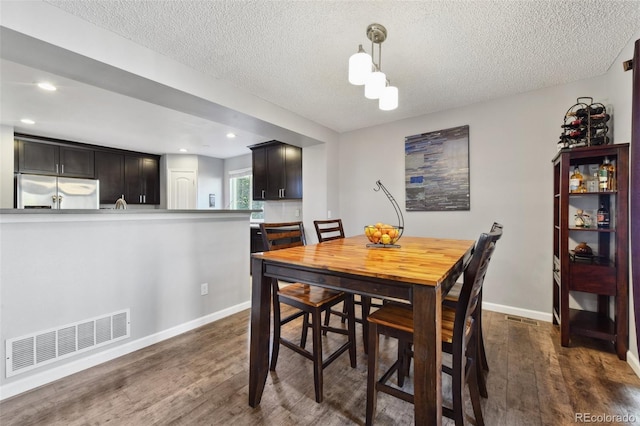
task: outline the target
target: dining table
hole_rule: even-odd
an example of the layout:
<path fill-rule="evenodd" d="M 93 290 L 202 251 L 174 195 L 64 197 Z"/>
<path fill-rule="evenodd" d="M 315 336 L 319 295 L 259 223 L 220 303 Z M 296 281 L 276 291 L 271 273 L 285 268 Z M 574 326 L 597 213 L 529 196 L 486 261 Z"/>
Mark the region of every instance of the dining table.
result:
<path fill-rule="evenodd" d="M 249 405 L 254 408 L 259 405 L 268 375 L 270 343 L 271 287 L 272 279 L 308 284 L 376 298 L 388 298 L 405 300 L 412 304 L 414 317 L 414 417 L 416 425 L 442 425 L 442 373 L 441 322 L 442 300 L 463 272 L 471 257 L 475 240 L 466 240 L 424 237 L 404 236 L 392 247 L 371 246 L 364 234 L 320 243 L 252 254 L 252 280 L 250 342 Z M 361 385 L 366 386 L 366 377 Z"/>

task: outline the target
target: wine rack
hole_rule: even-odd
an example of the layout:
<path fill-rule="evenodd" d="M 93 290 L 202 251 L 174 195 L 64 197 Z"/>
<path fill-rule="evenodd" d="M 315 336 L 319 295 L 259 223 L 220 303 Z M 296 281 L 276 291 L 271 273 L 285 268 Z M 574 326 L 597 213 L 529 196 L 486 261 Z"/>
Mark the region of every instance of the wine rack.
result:
<path fill-rule="evenodd" d="M 609 144 L 610 140 L 607 134 L 609 129 L 607 124 L 611 116 L 606 111 L 606 107 L 601 103 L 594 103 L 592 97 L 580 97 L 575 104 L 570 107 L 564 117 L 563 131 L 558 142 L 558 150 L 569 148 L 603 145 Z"/>

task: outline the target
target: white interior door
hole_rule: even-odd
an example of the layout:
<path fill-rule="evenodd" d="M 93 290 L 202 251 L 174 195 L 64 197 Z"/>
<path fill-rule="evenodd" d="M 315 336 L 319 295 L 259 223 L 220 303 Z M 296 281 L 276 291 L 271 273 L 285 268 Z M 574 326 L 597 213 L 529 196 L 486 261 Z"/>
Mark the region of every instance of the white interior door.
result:
<path fill-rule="evenodd" d="M 169 170 L 169 177 L 168 209 L 196 209 L 197 203 L 196 178 L 196 170 Z"/>

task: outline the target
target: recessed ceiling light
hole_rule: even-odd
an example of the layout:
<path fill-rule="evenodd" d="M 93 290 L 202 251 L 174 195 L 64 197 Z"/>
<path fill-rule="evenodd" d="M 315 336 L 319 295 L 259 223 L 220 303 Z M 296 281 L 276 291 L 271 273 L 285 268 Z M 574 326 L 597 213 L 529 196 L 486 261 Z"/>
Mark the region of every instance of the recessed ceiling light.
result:
<path fill-rule="evenodd" d="M 187 152 L 187 149 L 183 148 L 179 149 L 179 152 Z"/>
<path fill-rule="evenodd" d="M 55 91 L 57 90 L 56 86 L 48 82 L 40 82 L 39 84 L 38 82 L 38 87 L 44 90 L 49 91 Z"/>
<path fill-rule="evenodd" d="M 226 134 L 226 137 L 231 139 L 236 137 L 236 135 L 234 133 L 230 132 Z"/>
<path fill-rule="evenodd" d="M 35 124 L 35 121 L 27 118 L 24 118 L 20 120 L 22 123 L 31 125 Z"/>

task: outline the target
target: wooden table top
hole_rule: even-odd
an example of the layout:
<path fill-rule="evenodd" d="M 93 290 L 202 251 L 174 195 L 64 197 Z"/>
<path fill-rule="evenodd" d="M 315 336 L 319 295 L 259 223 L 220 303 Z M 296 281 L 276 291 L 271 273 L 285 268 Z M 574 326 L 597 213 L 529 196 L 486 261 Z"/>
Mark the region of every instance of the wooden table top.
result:
<path fill-rule="evenodd" d="M 475 240 L 461 240 L 403 236 L 398 242 L 401 248 L 367 248 L 368 240 L 364 235 L 360 235 L 313 245 L 302 246 L 261 253 L 254 253 L 252 257 L 306 267 L 417 284 L 433 286 L 439 285 L 449 274 L 458 261 L 466 255 L 470 255 Z"/>

